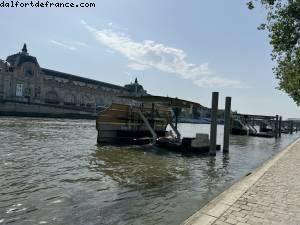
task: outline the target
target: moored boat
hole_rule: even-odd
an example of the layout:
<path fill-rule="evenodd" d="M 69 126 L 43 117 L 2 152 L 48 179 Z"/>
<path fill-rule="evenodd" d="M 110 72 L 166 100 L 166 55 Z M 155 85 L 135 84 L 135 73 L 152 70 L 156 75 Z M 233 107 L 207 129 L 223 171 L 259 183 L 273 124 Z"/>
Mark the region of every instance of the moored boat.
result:
<path fill-rule="evenodd" d="M 96 122 L 96 126 L 98 133 L 97 142 L 99 143 L 142 144 L 146 144 L 151 142 L 155 138 L 161 137 L 165 137 L 166 128 L 172 119 L 172 115 L 170 110 L 166 106 L 162 105 L 155 104 L 151 105 L 147 104 L 119 104 L 113 103 L 112 105 L 98 114 Z"/>
<path fill-rule="evenodd" d="M 118 104 L 114 103 L 105 109 L 99 112 L 96 121 L 96 127 L 98 132 L 97 141 L 98 143 L 121 144 L 154 144 L 159 147 L 174 151 L 185 153 L 204 153 L 209 151 L 210 142 L 209 141 L 208 134 L 196 134 L 196 138 L 182 138 L 177 128 L 178 117 L 180 108 L 191 108 L 191 104 L 200 104 L 174 98 L 155 96 L 146 96 L 142 97 L 126 97 L 129 103 L 127 104 Z M 166 131 L 168 124 L 172 128 L 175 133 L 175 135 L 170 131 Z M 220 147 L 218 144 L 217 148 L 219 151 Z M 174 120 L 176 124 L 172 124 Z"/>

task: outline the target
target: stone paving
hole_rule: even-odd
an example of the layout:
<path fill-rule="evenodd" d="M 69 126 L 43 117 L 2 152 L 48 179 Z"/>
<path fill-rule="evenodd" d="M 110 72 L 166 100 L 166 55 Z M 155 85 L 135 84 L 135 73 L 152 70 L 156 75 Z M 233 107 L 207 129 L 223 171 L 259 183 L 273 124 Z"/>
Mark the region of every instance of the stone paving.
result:
<path fill-rule="evenodd" d="M 263 224 L 266 225 L 270 224 L 295 225 L 300 225 L 300 142 L 298 141 L 295 145 L 278 160 L 273 166 L 269 168 L 259 180 L 252 186 L 236 201 L 215 221 L 210 224 L 217 225 L 259 225 Z"/>

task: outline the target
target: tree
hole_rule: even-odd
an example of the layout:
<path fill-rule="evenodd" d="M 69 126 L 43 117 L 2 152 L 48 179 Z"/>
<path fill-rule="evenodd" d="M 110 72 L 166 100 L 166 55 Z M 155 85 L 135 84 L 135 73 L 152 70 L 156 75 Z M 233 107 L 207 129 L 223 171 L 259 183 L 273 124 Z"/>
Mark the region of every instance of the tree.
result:
<path fill-rule="evenodd" d="M 279 80 L 279 89 L 285 91 L 295 102 L 300 107 L 300 0 L 253 0 L 247 3 L 249 9 L 253 9 L 258 1 L 267 9 L 267 23 L 259 25 L 259 29 L 266 29 L 269 33 L 270 43 L 273 48 L 271 56 L 273 61 L 274 60 L 278 63 L 273 69 L 277 79 Z"/>

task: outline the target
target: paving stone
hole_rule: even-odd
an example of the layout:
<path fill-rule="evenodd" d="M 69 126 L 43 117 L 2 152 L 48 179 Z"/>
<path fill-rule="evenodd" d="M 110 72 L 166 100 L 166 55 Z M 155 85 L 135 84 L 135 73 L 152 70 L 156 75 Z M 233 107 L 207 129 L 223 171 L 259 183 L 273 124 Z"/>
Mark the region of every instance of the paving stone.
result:
<path fill-rule="evenodd" d="M 272 166 L 268 169 L 260 179 L 251 187 L 228 209 L 223 214 L 223 216 L 216 220 L 213 224 L 216 225 L 232 224 L 241 225 L 261 225 L 259 224 L 268 225 L 300 225 L 300 146 L 300 142 L 295 145 Z"/>

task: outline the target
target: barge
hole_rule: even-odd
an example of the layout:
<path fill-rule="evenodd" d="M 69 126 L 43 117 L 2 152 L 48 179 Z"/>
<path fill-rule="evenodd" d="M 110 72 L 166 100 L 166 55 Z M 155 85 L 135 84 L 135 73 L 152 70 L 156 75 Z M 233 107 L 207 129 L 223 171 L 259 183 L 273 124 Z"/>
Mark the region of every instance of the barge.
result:
<path fill-rule="evenodd" d="M 197 134 L 195 138 L 181 138 L 181 135 L 177 129 L 177 124 L 179 113 L 181 108 L 189 108 L 194 104 L 200 105 L 200 104 L 176 98 L 157 96 L 144 96 L 140 97 L 123 97 L 128 100 L 128 104 L 119 104 L 113 103 L 108 107 L 98 113 L 96 121 L 96 128 L 98 132 L 97 143 L 114 144 L 140 145 L 151 144 L 169 150 L 178 152 L 201 153 L 209 152 L 209 144 L 208 134 Z M 173 131 L 167 131 L 167 126 L 171 127 Z M 216 147 L 220 150 L 220 145 Z"/>

